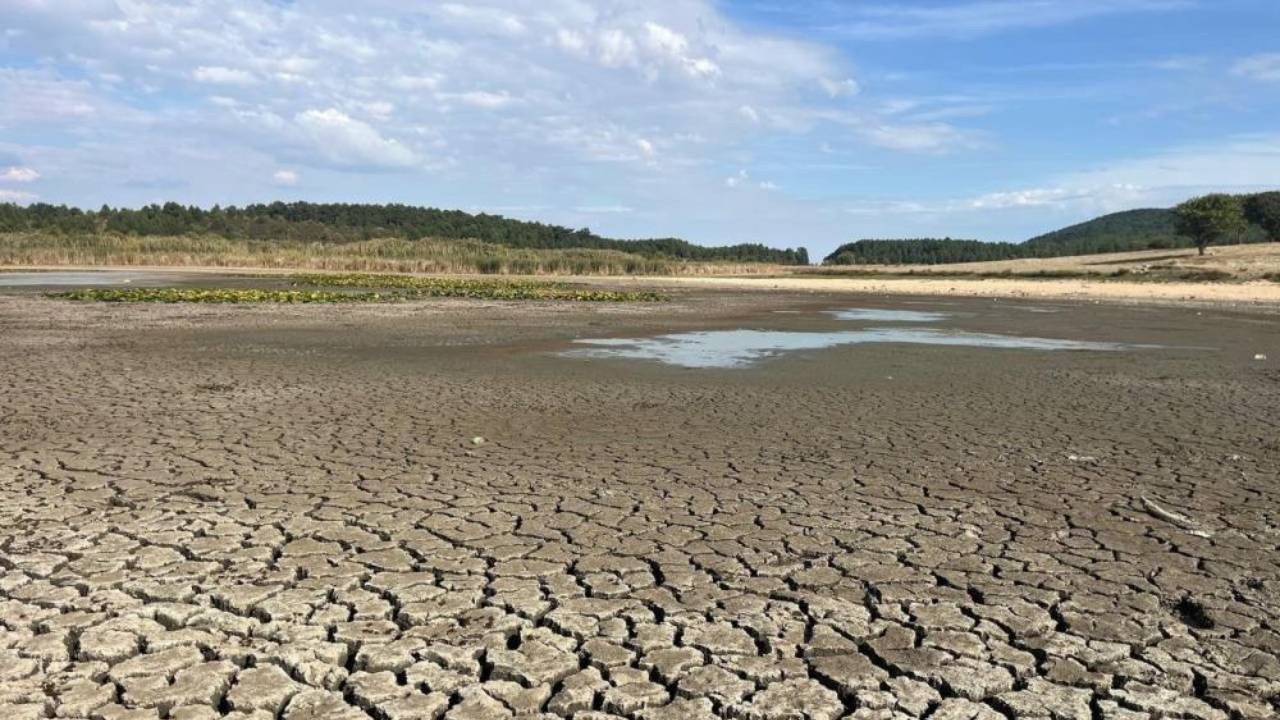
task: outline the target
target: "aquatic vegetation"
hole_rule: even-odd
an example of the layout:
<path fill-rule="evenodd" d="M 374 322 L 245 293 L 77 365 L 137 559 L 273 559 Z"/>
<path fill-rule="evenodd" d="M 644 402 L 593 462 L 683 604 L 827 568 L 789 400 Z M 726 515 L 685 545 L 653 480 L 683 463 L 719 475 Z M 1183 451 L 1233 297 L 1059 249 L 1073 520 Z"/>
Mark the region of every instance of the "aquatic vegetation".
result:
<path fill-rule="evenodd" d="M 151 288 L 90 288 L 45 293 L 48 297 L 80 301 L 178 303 L 283 303 L 304 304 L 389 302 L 428 298 L 466 298 L 470 299 L 605 302 L 659 302 L 667 298 L 655 292 L 602 290 L 564 283 L 521 280 L 432 278 L 392 275 L 355 274 L 337 275 L 303 274 L 289 277 L 291 284 L 301 289 Z"/>
<path fill-rule="evenodd" d="M 392 289 L 407 297 L 453 297 L 500 300 L 549 300 L 599 302 L 658 302 L 666 299 L 663 295 L 649 291 L 623 291 L 595 289 L 563 282 L 488 278 L 448 278 L 401 275 L 355 273 L 351 274 L 296 274 L 289 277 L 293 286 Z"/>
<path fill-rule="evenodd" d="M 83 289 L 61 292 L 45 293 L 49 297 L 80 301 L 118 302 L 189 303 L 278 303 L 301 304 L 379 302 L 394 301 L 396 296 L 375 292 L 353 293 L 321 291 L 234 289 L 168 288 L 127 288 L 123 289 Z"/>

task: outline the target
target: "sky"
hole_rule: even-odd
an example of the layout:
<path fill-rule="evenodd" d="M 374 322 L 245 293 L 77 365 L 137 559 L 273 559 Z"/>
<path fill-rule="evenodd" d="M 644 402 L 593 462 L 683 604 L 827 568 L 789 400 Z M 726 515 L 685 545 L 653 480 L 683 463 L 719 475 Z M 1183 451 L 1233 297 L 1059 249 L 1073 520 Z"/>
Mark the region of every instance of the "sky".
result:
<path fill-rule="evenodd" d="M 476 2 L 413 2 L 409 0 L 3 0 L 0 4 L 0 202 L 130 206 L 170 200 L 206 206 L 282 200 L 400 203 L 479 211 L 566 225 L 616 237 L 681 237 L 704 245 L 749 242 L 806 247 L 819 258 L 842 242 L 869 237 L 954 237 L 1017 241 L 1107 212 L 1172 204 L 1199 193 L 1280 188 L 1280 3 L 1275 0 L 598 0 L 480 0 Z"/>

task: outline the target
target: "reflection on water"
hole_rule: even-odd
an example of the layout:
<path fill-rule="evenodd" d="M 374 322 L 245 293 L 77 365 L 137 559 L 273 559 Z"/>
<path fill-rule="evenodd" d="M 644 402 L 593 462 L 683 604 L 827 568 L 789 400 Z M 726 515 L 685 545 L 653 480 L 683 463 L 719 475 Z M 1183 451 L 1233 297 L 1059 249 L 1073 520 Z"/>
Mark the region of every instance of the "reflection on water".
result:
<path fill-rule="evenodd" d="M 864 308 L 833 311 L 828 312 L 841 320 L 856 321 L 885 322 L 901 322 L 920 323 L 937 322 L 951 315 L 948 313 L 900 310 L 868 309 Z"/>
<path fill-rule="evenodd" d="M 125 284 L 138 280 L 141 274 L 119 271 L 52 271 L 50 272 L 0 272 L 0 287 L 45 286 L 91 286 Z"/>
<path fill-rule="evenodd" d="M 814 350 L 854 344 L 895 343 L 1050 351 L 1055 350 L 1080 350 L 1113 351 L 1151 346 L 1027 337 L 957 331 L 893 328 L 826 332 L 798 332 L 754 330 L 702 331 L 643 338 L 577 340 L 579 344 L 587 346 L 566 351 L 565 356 L 582 358 L 651 360 L 687 368 L 737 368 L 790 351 Z"/>

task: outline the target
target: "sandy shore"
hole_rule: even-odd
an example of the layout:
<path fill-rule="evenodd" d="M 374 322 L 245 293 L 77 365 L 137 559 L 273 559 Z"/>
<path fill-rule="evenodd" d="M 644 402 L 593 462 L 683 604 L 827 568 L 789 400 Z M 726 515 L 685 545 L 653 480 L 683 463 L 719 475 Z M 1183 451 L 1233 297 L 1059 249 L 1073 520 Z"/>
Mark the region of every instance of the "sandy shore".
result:
<path fill-rule="evenodd" d="M 1265 281 L 1238 283 L 1132 282 L 1110 280 L 1056 279 L 1034 280 L 1005 279 L 901 278 L 873 278 L 806 277 L 802 278 L 678 277 L 674 278 L 642 278 L 633 281 L 655 285 L 792 292 L 849 293 L 880 295 L 914 295 L 976 297 L 1063 299 L 1166 303 L 1186 302 L 1273 305 L 1280 309 L 1280 283 Z"/>

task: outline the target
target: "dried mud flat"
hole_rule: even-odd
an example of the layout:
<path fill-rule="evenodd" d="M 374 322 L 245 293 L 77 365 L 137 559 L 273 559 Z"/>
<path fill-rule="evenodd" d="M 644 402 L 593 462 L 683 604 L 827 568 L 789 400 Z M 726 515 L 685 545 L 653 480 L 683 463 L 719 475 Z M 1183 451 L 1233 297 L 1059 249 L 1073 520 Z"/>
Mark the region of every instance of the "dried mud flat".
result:
<path fill-rule="evenodd" d="M 1280 317 L 1218 310 L 924 300 L 910 308 L 945 308 L 965 330 L 1164 345 L 1167 349 L 1126 352 L 1052 352 L 874 344 L 791 355 L 739 370 L 688 370 L 641 362 L 565 359 L 554 354 L 576 335 L 630 336 L 702 328 L 822 326 L 816 307 L 902 306 L 910 300 L 704 293 L 658 307 L 418 303 L 390 306 L 272 308 L 73 305 L 31 297 L 0 297 L 0 708 L 7 720 L 23 718 L 494 718 L 827 720 L 837 718 L 1269 718 L 1280 712 Z"/>

